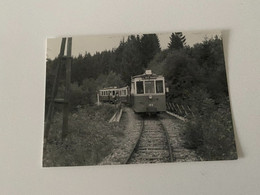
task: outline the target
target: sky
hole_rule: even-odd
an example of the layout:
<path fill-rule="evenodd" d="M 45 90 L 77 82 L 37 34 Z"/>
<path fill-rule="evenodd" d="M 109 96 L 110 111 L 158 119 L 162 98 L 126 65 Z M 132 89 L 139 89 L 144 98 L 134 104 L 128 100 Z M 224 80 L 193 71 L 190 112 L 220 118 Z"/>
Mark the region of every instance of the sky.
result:
<path fill-rule="evenodd" d="M 96 52 L 100 52 L 106 50 L 111 50 L 118 47 L 120 42 L 123 38 L 127 41 L 127 37 L 132 34 L 121 34 L 119 35 L 116 34 L 112 35 L 90 35 L 72 36 L 72 57 L 76 57 L 80 54 L 84 55 L 87 52 L 92 55 L 96 53 Z M 186 38 L 186 45 L 192 46 L 196 43 L 202 42 L 205 38 L 210 39 L 216 35 L 220 36 L 222 32 L 216 31 L 204 31 L 202 32 L 183 32 Z M 60 46 L 62 37 L 52 38 L 47 39 L 47 50 L 46 57 L 52 59 L 58 56 L 60 50 Z M 172 33 L 157 33 L 160 42 L 161 50 L 166 49 L 170 40 L 169 38 Z M 66 55 L 66 49 L 65 52 Z M 141 35 L 143 34 L 138 34 Z"/>

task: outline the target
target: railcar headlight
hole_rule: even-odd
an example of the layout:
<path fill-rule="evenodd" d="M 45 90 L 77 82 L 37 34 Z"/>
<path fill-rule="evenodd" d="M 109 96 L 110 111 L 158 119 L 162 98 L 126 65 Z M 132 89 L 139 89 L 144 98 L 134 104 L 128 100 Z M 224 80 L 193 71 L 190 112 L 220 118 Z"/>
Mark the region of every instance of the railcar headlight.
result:
<path fill-rule="evenodd" d="M 149 97 L 150 101 L 152 98 L 151 94 Z"/>

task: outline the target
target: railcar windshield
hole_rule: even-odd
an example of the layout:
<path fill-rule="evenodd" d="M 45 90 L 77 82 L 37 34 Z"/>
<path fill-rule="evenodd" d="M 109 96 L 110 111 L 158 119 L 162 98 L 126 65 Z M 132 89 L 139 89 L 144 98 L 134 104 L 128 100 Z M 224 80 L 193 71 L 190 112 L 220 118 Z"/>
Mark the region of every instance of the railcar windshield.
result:
<path fill-rule="evenodd" d="M 144 92 L 143 81 L 137 81 L 136 84 L 137 94 L 143 94 Z"/>
<path fill-rule="evenodd" d="M 156 93 L 163 93 L 163 81 L 161 80 L 157 80 L 156 83 Z"/>
<path fill-rule="evenodd" d="M 154 86 L 154 81 L 145 81 L 145 93 L 155 93 Z"/>

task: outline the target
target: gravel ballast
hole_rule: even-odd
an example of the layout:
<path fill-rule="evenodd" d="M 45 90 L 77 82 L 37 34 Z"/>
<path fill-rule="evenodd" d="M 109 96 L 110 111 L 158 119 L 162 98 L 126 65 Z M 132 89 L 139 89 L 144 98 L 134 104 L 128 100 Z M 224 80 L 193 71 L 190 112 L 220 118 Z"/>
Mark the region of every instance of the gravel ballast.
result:
<path fill-rule="evenodd" d="M 165 113 L 159 115 L 162 122 L 164 126 L 168 132 L 170 139 L 170 145 L 171 143 L 174 159 L 175 162 L 182 162 L 195 161 L 199 161 L 200 159 L 194 150 L 190 149 L 184 148 L 184 144 L 185 142 L 183 137 L 183 131 L 182 131 L 184 128 L 185 122 L 178 119 Z"/>
<path fill-rule="evenodd" d="M 125 107 L 123 109 L 122 120 L 119 122 L 126 123 L 125 127 L 124 134 L 125 135 L 120 141 L 117 148 L 113 150 L 111 154 L 106 157 L 105 158 L 100 164 L 101 165 L 107 165 L 124 164 L 135 146 L 137 140 L 140 134 L 142 123 L 142 121 L 139 115 L 135 114 L 131 108 Z"/>
<path fill-rule="evenodd" d="M 140 115 L 134 113 L 132 109 L 128 107 L 124 107 L 123 110 L 122 119 L 120 122 L 125 126 L 124 132 L 124 137 L 117 142 L 118 147 L 113 150 L 111 154 L 104 158 L 100 165 L 109 165 L 124 164 L 133 150 L 137 141 L 139 137 L 142 125 L 142 120 Z M 181 121 L 181 120 L 169 115 L 164 113 L 158 115 L 163 125 L 167 131 L 169 135 L 170 140 L 170 144 L 173 152 L 174 162 L 200 161 L 200 159 L 194 150 L 190 149 L 184 148 L 184 141 L 182 129 L 184 128 L 185 122 Z"/>

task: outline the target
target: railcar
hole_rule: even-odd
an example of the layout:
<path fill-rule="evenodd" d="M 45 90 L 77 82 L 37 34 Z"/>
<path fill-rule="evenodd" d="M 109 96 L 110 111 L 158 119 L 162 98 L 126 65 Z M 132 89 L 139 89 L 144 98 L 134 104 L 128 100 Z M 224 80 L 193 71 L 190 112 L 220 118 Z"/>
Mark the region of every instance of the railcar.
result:
<path fill-rule="evenodd" d="M 110 87 L 99 90 L 99 97 L 101 102 L 104 102 L 115 103 L 115 101 L 119 101 L 124 103 L 128 103 L 130 98 L 130 91 L 128 86 L 120 88 L 114 87 Z"/>
<path fill-rule="evenodd" d="M 166 106 L 165 85 L 165 80 L 163 76 L 159 75 L 153 74 L 151 70 L 146 70 L 144 74 L 131 77 L 131 104 L 134 111 L 134 112 L 139 113 L 155 113 L 162 112 L 166 111 Z"/>
<path fill-rule="evenodd" d="M 127 85 L 126 87 L 119 88 L 117 91 L 119 101 L 123 103 L 129 103 L 130 101 L 130 89 Z"/>

